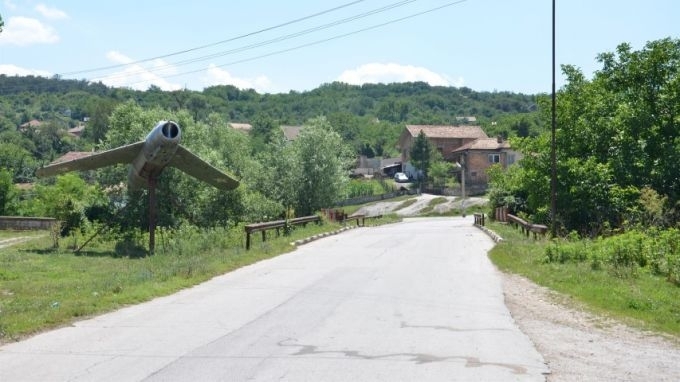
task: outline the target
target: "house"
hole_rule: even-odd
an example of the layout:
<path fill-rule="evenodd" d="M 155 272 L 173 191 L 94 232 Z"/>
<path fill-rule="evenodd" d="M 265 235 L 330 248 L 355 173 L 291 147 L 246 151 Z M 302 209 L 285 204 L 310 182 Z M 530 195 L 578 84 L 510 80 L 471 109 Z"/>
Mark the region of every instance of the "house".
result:
<path fill-rule="evenodd" d="M 44 123 L 40 121 L 35 119 L 33 119 L 19 126 L 19 128 L 20 131 L 25 131 L 30 128 L 35 128 L 39 127 Z"/>
<path fill-rule="evenodd" d="M 475 116 L 457 116 L 456 119 L 457 123 L 465 123 L 474 124 L 478 121 L 477 120 Z"/>
<path fill-rule="evenodd" d="M 451 160 L 460 165 L 465 178 L 465 184 L 482 189 L 481 190 L 485 189 L 488 183 L 488 177 L 486 171 L 489 167 L 495 164 L 500 164 L 504 169 L 519 160 L 521 154 L 511 149 L 510 143 L 499 136 L 498 138 L 481 138 L 468 143 L 454 150 L 450 154 Z M 461 181 L 459 173 L 459 182 Z"/>
<path fill-rule="evenodd" d="M 70 136 L 79 138 L 80 137 L 81 137 L 83 132 L 85 128 L 85 125 L 81 124 L 77 126 L 69 129 L 68 128 L 67 132 Z"/>
<path fill-rule="evenodd" d="M 252 128 L 252 125 L 247 123 L 236 123 L 230 122 L 229 121 L 228 126 L 236 130 L 241 131 L 245 133 L 249 133 Z"/>
<path fill-rule="evenodd" d="M 392 177 L 396 172 L 400 172 L 402 167 L 401 164 L 401 158 L 384 158 L 380 157 L 368 158 L 363 155 L 357 157 L 355 168 L 352 172 L 352 176 L 356 177 L 360 176 L 371 177 L 375 175 Z"/>
<path fill-rule="evenodd" d="M 292 126 L 282 125 L 280 127 L 286 140 L 290 142 L 296 140 L 300 133 L 303 128 L 303 126 Z"/>
<path fill-rule="evenodd" d="M 423 125 L 407 125 L 400 137 L 398 143 L 401 153 L 402 164 L 409 160 L 411 148 L 415 140 L 422 131 L 428 139 L 431 145 L 437 149 L 443 155 L 444 159 L 449 160 L 449 154 L 454 150 L 479 138 L 488 138 L 485 132 L 478 126 L 465 125 L 457 126 Z"/>
<path fill-rule="evenodd" d="M 432 146 L 438 150 L 446 161 L 456 163 L 458 170 L 456 175 L 460 184 L 462 175 L 464 172 L 466 184 L 473 190 L 482 192 L 487 188 L 488 180 L 486 169 L 497 162 L 505 168 L 520 159 L 520 154 L 512 150 L 508 141 L 498 138 L 489 138 L 480 126 L 465 125 L 457 126 L 407 125 L 400 137 L 399 142 L 404 170 L 409 176 L 417 176 L 416 170 L 408 161 L 411 148 L 417 136 L 423 132 Z"/>

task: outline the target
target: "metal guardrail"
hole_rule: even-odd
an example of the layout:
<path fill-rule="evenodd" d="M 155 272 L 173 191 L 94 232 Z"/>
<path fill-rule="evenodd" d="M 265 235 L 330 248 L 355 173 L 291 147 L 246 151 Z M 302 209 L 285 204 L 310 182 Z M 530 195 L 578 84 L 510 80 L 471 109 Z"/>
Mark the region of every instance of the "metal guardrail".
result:
<path fill-rule="evenodd" d="M 475 213 L 473 214 L 474 218 L 474 225 L 483 226 L 485 225 L 485 214 L 483 213 Z"/>
<path fill-rule="evenodd" d="M 518 226 L 527 237 L 529 237 L 530 233 L 534 233 L 534 238 L 536 239 L 538 235 L 544 236 L 548 231 L 548 227 L 544 225 L 536 224 L 532 224 L 516 216 L 511 214 L 507 214 L 508 221 L 514 225 Z"/>
<path fill-rule="evenodd" d="M 310 222 L 320 222 L 321 218 L 317 215 L 312 215 L 310 216 L 302 217 L 285 220 L 281 220 L 249 224 L 244 227 L 246 234 L 246 249 L 249 250 L 251 245 L 251 234 L 257 232 L 262 232 L 262 242 L 266 241 L 266 230 L 275 229 L 278 237 L 280 233 L 279 229 L 285 227 L 288 225 L 297 225 L 302 224 L 304 225 Z"/>

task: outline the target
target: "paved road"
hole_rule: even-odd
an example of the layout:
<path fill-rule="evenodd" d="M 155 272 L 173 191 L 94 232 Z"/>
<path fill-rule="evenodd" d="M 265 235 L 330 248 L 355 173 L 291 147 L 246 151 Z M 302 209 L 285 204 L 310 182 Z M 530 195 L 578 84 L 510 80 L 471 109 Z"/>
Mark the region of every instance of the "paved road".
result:
<path fill-rule="evenodd" d="M 306 244 L 294 252 L 244 268 L 182 292 L 85 321 L 0 348 L 0 381 L 423 381 L 542 381 L 547 370 L 542 358 L 525 335 L 519 331 L 504 304 L 499 276 L 485 255 L 494 242 L 471 225 L 471 219 L 430 218 L 373 228 L 360 228 Z"/>

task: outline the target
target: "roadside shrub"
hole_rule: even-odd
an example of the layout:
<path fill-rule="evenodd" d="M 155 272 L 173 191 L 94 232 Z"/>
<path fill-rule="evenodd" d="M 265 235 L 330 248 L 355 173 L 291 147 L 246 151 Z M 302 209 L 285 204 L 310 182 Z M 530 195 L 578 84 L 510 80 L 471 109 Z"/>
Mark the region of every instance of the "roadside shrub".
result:
<path fill-rule="evenodd" d="M 378 181 L 372 180 L 352 180 L 347 184 L 346 190 L 347 198 L 352 198 L 366 196 L 370 196 L 379 194 L 383 192 L 383 187 Z"/>
<path fill-rule="evenodd" d="M 569 262 L 577 263 L 585 261 L 588 259 L 588 254 L 590 250 L 589 240 L 584 240 L 582 241 L 555 241 L 553 245 L 547 246 L 545 252 L 545 261 L 549 263 L 558 263 L 563 264 Z"/>

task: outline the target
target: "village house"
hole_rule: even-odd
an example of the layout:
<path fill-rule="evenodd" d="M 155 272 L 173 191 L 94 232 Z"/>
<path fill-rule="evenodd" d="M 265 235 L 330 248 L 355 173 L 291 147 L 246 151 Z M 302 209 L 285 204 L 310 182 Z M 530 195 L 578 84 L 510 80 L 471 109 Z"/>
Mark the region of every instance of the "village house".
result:
<path fill-rule="evenodd" d="M 247 123 L 238 123 L 230 122 L 229 121 L 228 126 L 234 129 L 245 133 L 249 133 L 252 129 L 252 125 Z"/>
<path fill-rule="evenodd" d="M 481 138 L 460 147 L 452 151 L 450 155 L 451 160 L 459 165 L 462 171 L 458 176 L 458 181 L 461 182 L 461 177 L 464 173 L 466 185 L 472 190 L 477 189 L 481 191 L 485 190 L 488 184 L 488 177 L 486 171 L 492 165 L 499 164 L 504 169 L 518 161 L 520 158 L 520 153 L 512 150 L 509 142 L 500 137 L 494 138 Z"/>
<path fill-rule="evenodd" d="M 303 126 L 297 126 L 281 125 L 280 128 L 282 130 L 284 137 L 286 141 L 291 142 L 296 140 L 300 134 L 303 128 Z"/>
<path fill-rule="evenodd" d="M 422 131 L 432 145 L 443 155 L 444 159 L 449 160 L 448 155 L 454 150 L 479 138 L 488 138 L 485 132 L 478 126 L 465 125 L 461 126 L 418 125 L 407 125 L 400 137 L 398 143 L 401 154 L 402 163 L 407 163 L 410 159 L 410 152 L 414 142 L 420 133 Z"/>
<path fill-rule="evenodd" d="M 465 174 L 466 183 L 472 189 L 482 191 L 486 189 L 488 182 L 486 169 L 497 162 L 505 168 L 519 159 L 519 154 L 511 150 L 509 142 L 500 138 L 489 138 L 480 126 L 472 125 L 450 126 L 428 125 L 407 125 L 401 135 L 398 143 L 401 153 L 401 159 L 404 164 L 403 171 L 413 178 L 416 170 L 409 164 L 411 147 L 422 130 L 432 146 L 440 152 L 445 160 L 456 164 L 457 182 L 462 182 L 461 175 Z"/>

